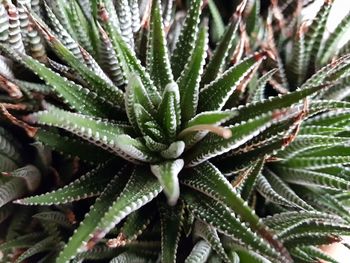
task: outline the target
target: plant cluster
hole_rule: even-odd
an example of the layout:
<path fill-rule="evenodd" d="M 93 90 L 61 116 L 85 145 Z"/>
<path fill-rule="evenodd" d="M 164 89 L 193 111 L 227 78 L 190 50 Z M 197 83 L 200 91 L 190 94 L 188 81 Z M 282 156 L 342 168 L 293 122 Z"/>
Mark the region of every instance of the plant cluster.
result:
<path fill-rule="evenodd" d="M 0 229 L 4 229 L 0 246 L 4 262 L 153 262 L 316 262 L 321 259 L 330 262 L 337 262 L 321 250 L 318 246 L 341 241 L 341 236 L 350 234 L 350 171 L 349 120 L 350 40 L 340 50 L 338 44 L 350 26 L 350 15 L 344 18 L 335 31 L 327 35 L 325 28 L 333 0 L 325 0 L 313 21 L 303 21 L 301 12 L 311 1 L 293 0 L 283 1 L 271 0 L 267 8 L 261 8 L 259 0 L 246 0 L 239 2 L 226 22 L 214 1 L 191 0 L 186 2 L 169 0 L 45 0 L 3 0 L 0 6 L 0 159 Z"/>

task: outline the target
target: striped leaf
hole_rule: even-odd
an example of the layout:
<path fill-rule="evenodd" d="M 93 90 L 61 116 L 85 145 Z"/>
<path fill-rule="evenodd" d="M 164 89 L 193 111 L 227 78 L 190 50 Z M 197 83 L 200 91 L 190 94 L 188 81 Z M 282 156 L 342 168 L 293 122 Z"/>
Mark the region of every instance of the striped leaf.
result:
<path fill-rule="evenodd" d="M 198 106 L 200 111 L 221 110 L 229 99 L 232 94 L 242 85 L 243 85 L 246 80 L 245 78 L 253 72 L 259 66 L 261 62 L 265 57 L 265 53 L 257 53 L 254 55 L 246 59 L 237 65 L 233 67 L 228 70 L 221 76 L 211 83 L 203 88 L 200 92 L 199 100 L 199 104 Z"/>
<path fill-rule="evenodd" d="M 168 54 L 166 46 L 166 41 L 164 33 L 163 24 L 161 13 L 161 6 L 159 0 L 152 0 L 152 5 L 150 21 L 150 25 L 148 42 L 147 53 L 147 68 L 155 85 L 160 93 L 163 93 L 166 87 L 169 83 L 173 82 L 173 78 L 172 73 L 170 67 L 170 63 Z"/>

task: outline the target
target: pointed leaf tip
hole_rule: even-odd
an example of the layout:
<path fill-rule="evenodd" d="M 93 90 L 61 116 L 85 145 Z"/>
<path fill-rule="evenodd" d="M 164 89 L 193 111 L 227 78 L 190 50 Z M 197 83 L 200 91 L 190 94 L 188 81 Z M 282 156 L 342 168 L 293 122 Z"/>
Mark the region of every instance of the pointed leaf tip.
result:
<path fill-rule="evenodd" d="M 168 199 L 168 203 L 172 206 L 176 204 L 180 194 L 179 185 L 178 175 L 184 166 L 184 161 L 181 159 L 177 159 L 177 160 L 165 162 L 160 164 L 155 165 L 151 165 L 151 170 L 153 174 L 157 177 L 160 183 L 164 188 L 164 192 Z"/>

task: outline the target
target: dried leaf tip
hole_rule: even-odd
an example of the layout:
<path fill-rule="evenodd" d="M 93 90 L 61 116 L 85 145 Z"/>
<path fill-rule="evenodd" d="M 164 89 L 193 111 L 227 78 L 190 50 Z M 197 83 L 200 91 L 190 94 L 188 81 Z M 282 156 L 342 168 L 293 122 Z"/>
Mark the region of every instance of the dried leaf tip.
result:
<path fill-rule="evenodd" d="M 270 56 L 269 52 L 267 50 L 263 50 L 265 51 L 258 52 L 254 54 L 254 58 L 257 62 L 258 61 L 265 59 L 269 56 Z"/>
<path fill-rule="evenodd" d="M 103 3 L 99 3 L 98 6 L 98 13 L 99 19 L 103 22 L 108 22 L 109 20 L 109 15 Z"/>
<path fill-rule="evenodd" d="M 127 240 L 126 236 L 122 233 L 119 233 L 117 237 L 118 238 L 109 239 L 107 242 L 107 246 L 110 248 L 115 248 L 125 246 Z"/>

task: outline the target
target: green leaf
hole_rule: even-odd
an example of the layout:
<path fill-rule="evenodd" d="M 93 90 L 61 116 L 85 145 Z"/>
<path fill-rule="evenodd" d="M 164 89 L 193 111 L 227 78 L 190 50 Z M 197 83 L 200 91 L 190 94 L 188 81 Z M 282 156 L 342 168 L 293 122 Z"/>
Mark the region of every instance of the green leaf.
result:
<path fill-rule="evenodd" d="M 76 39 L 90 54 L 94 54 L 93 44 L 92 46 L 93 40 L 90 34 L 91 27 L 90 23 L 85 16 L 76 0 L 72 0 L 74 1 L 69 1 L 65 7 L 69 23 L 74 31 Z"/>
<path fill-rule="evenodd" d="M 151 171 L 157 178 L 164 189 L 164 192 L 167 197 L 169 205 L 175 205 L 179 197 L 180 193 L 178 175 L 182 169 L 184 165 L 184 161 L 181 159 L 176 159 L 178 160 L 164 162 L 159 164 L 151 165 Z"/>
<path fill-rule="evenodd" d="M 3 173 L 7 176 L 9 176 L 9 180 L 6 182 L 0 185 L 0 207 L 4 206 L 7 203 L 24 195 L 28 193 L 34 192 L 39 186 L 41 182 L 41 178 L 42 176 L 39 170 L 35 166 L 31 165 L 28 165 L 21 168 L 15 170 L 9 173 Z"/>
<path fill-rule="evenodd" d="M 86 214 L 84 219 L 74 233 L 69 239 L 68 242 L 60 253 L 56 261 L 58 263 L 66 263 L 76 255 L 81 252 L 87 249 L 88 241 L 94 236 L 93 234 L 96 230 L 104 215 L 106 214 L 110 207 L 123 190 L 123 188 L 126 183 L 128 179 L 126 167 L 124 167 L 110 182 L 100 196 L 98 197 L 88 213 Z M 124 176 L 120 176 L 122 172 Z"/>
<path fill-rule="evenodd" d="M 207 262 L 207 260 L 209 256 L 211 251 L 211 247 L 209 243 L 207 241 L 203 240 L 199 240 L 192 249 L 190 254 L 188 256 L 185 261 L 185 263 L 198 263 Z"/>
<path fill-rule="evenodd" d="M 238 88 L 246 82 L 246 78 L 254 72 L 258 67 L 262 61 L 266 56 L 264 52 L 260 53 L 257 53 L 250 57 L 246 59 L 237 65 L 232 67 L 228 70 L 221 76 L 211 83 L 203 88 L 200 92 L 198 108 L 202 111 L 221 110 L 234 92 Z"/>
<path fill-rule="evenodd" d="M 257 160 L 251 167 L 248 174 L 246 179 L 243 184 L 242 188 L 240 192 L 242 199 L 247 200 L 250 196 L 253 190 L 256 183 L 256 181 L 263 167 L 265 161 L 264 158 L 260 158 L 262 159 Z"/>
<path fill-rule="evenodd" d="M 220 155 L 238 147 L 242 145 L 256 136 L 269 127 L 273 122 L 271 114 L 267 114 L 250 120 L 246 122 L 242 122 L 232 126 L 228 127 L 232 133 L 232 137 L 228 139 L 222 138 L 216 135 L 210 134 L 206 136 L 203 140 L 198 143 L 186 153 L 185 158 L 185 162 L 190 166 L 194 166 L 216 156 Z"/>
<path fill-rule="evenodd" d="M 225 31 L 225 26 L 220 13 L 213 0 L 209 0 L 208 3 L 209 9 L 212 17 L 211 24 L 211 36 L 214 43 L 218 42 L 221 38 L 223 35 Z"/>
<path fill-rule="evenodd" d="M 1 158 L 5 158 L 7 157 L 12 162 L 17 165 L 21 165 L 22 163 L 22 158 L 20 153 L 21 151 L 21 147 L 16 140 L 8 131 L 1 127 L 0 128 L 0 153 L 3 157 Z"/>
<path fill-rule="evenodd" d="M 236 113 L 231 111 L 209 111 L 207 112 L 203 112 L 198 114 L 190 120 L 188 122 L 186 126 L 185 125 L 186 129 L 189 128 L 202 125 L 219 125 L 229 120 L 235 116 L 236 116 Z"/>
<path fill-rule="evenodd" d="M 182 118 L 183 122 L 190 120 L 195 114 L 197 110 L 199 91 L 199 84 L 201 76 L 205 62 L 206 56 L 206 51 L 208 47 L 208 39 L 207 28 L 206 26 L 202 26 L 199 32 L 195 45 L 196 48 L 193 51 L 189 60 L 185 66 L 184 64 L 184 69 L 181 74 L 177 81 L 179 87 L 181 103 L 181 108 Z"/>
<path fill-rule="evenodd" d="M 223 261 L 227 263 L 231 263 L 231 261 L 225 250 L 221 241 L 216 231 L 212 226 L 208 225 L 201 221 L 196 220 L 198 221 L 195 222 L 194 231 L 196 238 L 197 236 L 203 239 L 209 243 L 211 247 L 219 256 Z"/>
<path fill-rule="evenodd" d="M 350 232 L 350 228 L 347 224 L 333 223 L 317 222 L 311 221 L 307 222 L 307 221 L 285 232 L 281 236 L 282 240 L 286 241 L 292 239 L 293 235 L 302 234 L 305 236 L 313 234 L 319 234 L 346 235 Z"/>
<path fill-rule="evenodd" d="M 110 263 L 147 263 L 148 261 L 147 259 L 139 256 L 135 254 L 128 252 L 124 252 L 119 255 L 111 260 Z"/>
<path fill-rule="evenodd" d="M 33 114 L 29 118 L 31 122 L 39 123 L 62 128 L 102 148 L 117 154 L 120 156 L 129 160 L 136 160 L 134 159 L 145 161 L 155 161 L 159 159 L 153 154 L 138 140 L 132 138 L 125 134 L 133 131 L 129 127 L 123 124 L 118 125 L 112 122 L 108 122 L 107 120 L 86 116 L 57 109 L 51 106 L 49 111 L 44 111 Z"/>
<path fill-rule="evenodd" d="M 308 27 L 308 32 L 306 36 L 305 35 L 306 55 L 305 62 L 309 70 L 314 69 L 315 65 L 312 64 L 316 62 L 316 58 L 321 47 L 321 43 L 325 29 L 328 17 L 333 1 L 334 0 L 325 0 L 309 28 Z"/>
<path fill-rule="evenodd" d="M 53 247 L 57 246 L 57 240 L 55 240 L 55 237 L 50 236 L 38 242 L 29 248 L 24 252 L 16 259 L 15 263 L 19 263 L 36 254 L 38 254 L 45 251 L 49 251 L 52 250 Z"/>
<path fill-rule="evenodd" d="M 86 81 L 88 85 L 88 89 L 97 94 L 101 98 L 110 103 L 115 107 L 124 108 L 124 96 L 122 91 L 108 82 L 86 66 L 79 61 L 68 49 L 59 41 L 54 36 L 47 32 L 46 38 L 52 48 L 60 58 L 64 60 Z M 44 30 L 46 29 L 42 28 L 43 32 Z"/>
<path fill-rule="evenodd" d="M 150 113 L 141 105 L 135 102 L 133 106 L 136 119 L 136 123 L 141 132 L 144 137 L 145 138 L 149 138 L 156 142 L 161 144 L 165 142 L 165 138 L 163 129 L 161 127 L 157 122 L 155 118 L 153 117 L 154 115 Z M 154 149 L 151 146 L 150 149 Z"/>
<path fill-rule="evenodd" d="M 155 85 L 160 93 L 162 93 L 168 84 L 174 81 L 170 67 L 170 63 L 166 45 L 166 41 L 163 27 L 163 23 L 161 13 L 161 9 L 160 0 L 152 0 L 152 6 L 151 11 L 150 24 L 147 55 L 147 68 Z"/>
<path fill-rule="evenodd" d="M 155 211 L 156 209 L 152 206 L 145 206 L 140 209 L 132 213 L 126 218 L 125 222 L 122 227 L 118 236 L 116 239 L 118 243 L 118 246 L 124 246 L 129 243 L 136 240 L 144 231 L 151 222 L 155 215 Z"/>
<path fill-rule="evenodd" d="M 282 231 L 287 228 L 296 224 L 297 223 L 302 222 L 306 220 L 320 221 L 329 222 L 345 222 L 339 216 L 325 212 L 321 212 L 314 210 L 307 211 L 293 211 L 283 212 L 269 216 L 263 219 L 264 224 L 278 231 Z"/>
<path fill-rule="evenodd" d="M 254 249 L 260 254 L 274 260 L 281 259 L 281 255 L 272 248 L 264 241 L 258 237 L 248 228 L 241 223 L 226 206 L 216 201 L 201 193 L 192 191 L 186 188 L 184 188 L 182 196 L 189 208 L 195 215 L 199 219 L 215 227 L 219 231 L 242 242 L 244 246 L 249 246 Z M 291 262 L 287 258 L 283 258 L 284 262 Z"/>
<path fill-rule="evenodd" d="M 341 21 L 327 39 L 324 44 L 323 48 L 321 49 L 320 56 L 320 64 L 323 65 L 327 63 L 330 59 L 333 55 L 334 56 L 337 50 L 337 47 L 340 41 L 344 38 L 345 34 L 350 27 L 350 17 L 348 13 Z"/>
<path fill-rule="evenodd" d="M 264 198 L 270 202 L 283 206 L 290 207 L 300 208 L 300 207 L 293 203 L 288 201 L 286 198 L 277 193 L 273 187 L 272 187 L 264 175 L 259 175 L 257 179 L 257 190 Z"/>
<path fill-rule="evenodd" d="M 159 211 L 160 215 L 161 229 L 162 232 L 161 237 L 162 247 L 161 258 L 162 262 L 176 263 L 176 254 L 181 233 L 182 226 L 183 224 L 184 206 L 182 202 L 180 202 L 175 206 L 169 207 L 164 203 L 158 202 Z"/>
<path fill-rule="evenodd" d="M 165 131 L 169 141 L 172 141 L 175 137 L 177 132 L 180 127 L 181 123 L 180 95 L 179 90 L 177 84 L 173 82 L 168 84 L 165 89 L 161 103 L 158 110 L 160 120 L 162 121 L 163 127 Z"/>
<path fill-rule="evenodd" d="M 250 2 L 254 2 L 253 5 L 253 6 L 250 11 L 250 13 L 246 19 L 246 29 L 248 34 L 254 37 L 254 33 L 255 33 L 260 30 L 259 29 L 260 24 L 259 24 L 261 21 L 259 16 L 260 14 L 261 9 L 260 5 L 261 5 L 259 1 L 257 0 L 252 0 L 254 1 L 249 1 L 250 3 L 249 2 L 250 6 L 252 3 Z"/>
<path fill-rule="evenodd" d="M 306 26 L 304 22 L 300 27 L 297 33 L 297 36 L 294 42 L 293 51 L 291 59 L 287 66 L 287 70 L 288 74 L 287 75 L 289 82 L 292 87 L 296 87 L 302 84 L 302 83 L 305 79 L 307 68 L 306 58 L 307 54 L 306 55 L 305 38 L 305 34 Z"/>
<path fill-rule="evenodd" d="M 177 141 L 175 142 L 170 144 L 170 146 L 166 149 L 162 151 L 161 152 L 161 156 L 167 159 L 175 159 L 177 158 L 184 152 L 185 148 L 185 143 L 182 141 Z"/>
<path fill-rule="evenodd" d="M 306 169 L 304 168 L 313 169 L 317 169 L 336 166 L 336 165 L 341 164 L 350 164 L 350 156 L 340 156 L 335 155 L 333 156 L 309 157 L 297 157 L 286 161 L 282 161 L 283 165 L 286 165 L 287 167 L 294 168 L 301 168 Z"/>
<path fill-rule="evenodd" d="M 319 259 L 333 263 L 340 263 L 332 257 L 328 255 L 320 249 L 316 247 L 310 246 L 305 246 L 300 248 L 302 250 L 309 255 L 316 259 Z"/>
<path fill-rule="evenodd" d="M 156 88 L 153 84 L 151 80 L 149 75 L 143 67 L 140 62 L 136 57 L 134 53 L 124 41 L 118 32 L 110 22 L 108 18 L 108 12 L 102 5 L 100 10 L 99 10 L 101 22 L 109 36 L 112 42 L 113 47 L 124 72 L 126 75 L 130 75 L 132 73 L 137 74 L 140 78 L 154 106 L 158 106 L 160 102 L 160 96 Z"/>
<path fill-rule="evenodd" d="M 72 34 L 72 30 L 69 24 L 66 23 L 67 19 L 62 19 L 61 15 L 66 12 L 57 12 L 56 8 L 51 9 L 45 1 L 44 4 L 44 8 L 47 14 L 48 19 L 49 23 L 51 26 L 51 28 L 55 34 L 60 40 L 70 51 L 77 58 L 78 58 L 81 63 L 86 63 L 84 59 L 80 50 L 79 45 L 74 39 L 74 37 Z M 62 0 L 60 0 L 55 2 L 55 4 L 62 4 Z M 52 3 L 50 2 L 50 4 L 54 4 Z"/>
<path fill-rule="evenodd" d="M 288 257 L 288 253 L 279 242 L 273 238 L 267 228 L 262 223 L 259 218 L 247 204 L 236 192 L 232 186 L 220 171 L 214 166 L 208 162 L 198 165 L 190 170 L 186 170 L 186 173 L 180 179 L 182 184 L 186 185 L 219 201 L 224 203 L 228 207 L 244 221 L 249 223 L 249 226 L 267 240 L 280 252 Z"/>
<path fill-rule="evenodd" d="M 258 102 L 247 104 L 243 107 L 239 107 L 231 111 L 238 111 L 238 116 L 231 119 L 228 123 L 236 123 L 240 121 L 247 120 L 254 117 L 259 115 L 265 113 L 278 109 L 286 108 L 311 95 L 321 90 L 324 86 L 312 86 L 310 87 L 306 87 L 282 96 L 280 95 L 276 97 L 272 97 L 260 102 Z"/>
<path fill-rule="evenodd" d="M 131 75 L 125 92 L 125 106 L 128 118 L 133 127 L 137 129 L 142 129 L 138 125 L 135 113 L 135 104 L 137 103 L 141 105 L 148 113 L 149 114 L 154 114 L 155 110 L 149 97 L 141 81 L 137 76 L 133 75 Z"/>
<path fill-rule="evenodd" d="M 155 153 L 150 151 L 143 143 L 143 141 L 139 138 L 136 139 L 132 138 L 128 135 L 123 134 L 115 137 L 116 141 L 115 142 L 116 147 L 121 150 L 120 155 L 120 156 L 128 160 L 134 160 L 144 162 L 149 162 L 153 163 L 159 161 L 160 158 Z"/>
<path fill-rule="evenodd" d="M 120 166 L 120 162 L 114 160 L 104 163 L 62 188 L 55 190 L 51 192 L 22 199 L 16 201 L 17 203 L 25 205 L 42 205 L 63 204 L 100 195 L 113 177 Z"/>
<path fill-rule="evenodd" d="M 252 87 L 249 87 L 248 92 L 248 101 L 249 103 L 254 102 L 259 102 L 264 100 L 265 98 L 265 92 L 266 84 L 270 81 L 273 76 L 278 70 L 279 69 L 272 69 L 257 80 L 257 84 Z"/>
<path fill-rule="evenodd" d="M 131 176 L 125 188 L 117 199 L 112 204 L 108 209 L 108 210 L 100 220 L 99 224 L 97 225 L 95 233 L 97 238 L 101 238 L 105 235 L 117 224 L 129 214 L 145 205 L 154 199 L 163 189 L 163 188 L 156 179 L 149 171 L 145 173 L 145 169 L 141 167 L 136 167 Z"/>
<path fill-rule="evenodd" d="M 266 179 L 267 179 L 271 186 L 277 194 L 286 199 L 290 204 L 306 210 L 311 210 L 314 208 L 308 204 L 297 195 L 284 181 L 279 178 L 275 173 L 268 169 L 266 169 L 263 174 Z"/>
<path fill-rule="evenodd" d="M 225 62 L 233 43 L 238 26 L 241 20 L 242 14 L 244 10 L 246 2 L 243 2 L 237 7 L 234 19 L 232 19 L 225 32 L 220 42 L 216 48 L 213 55 L 211 59 L 207 65 L 202 77 L 201 82 L 201 88 L 210 83 L 218 77 L 222 72 L 224 68 Z"/>
<path fill-rule="evenodd" d="M 200 20 L 201 8 L 203 0 L 191 0 L 189 7 L 188 13 L 182 29 L 171 58 L 171 66 L 175 81 L 179 77 L 185 66 L 188 62 L 190 57 L 194 50 L 198 27 Z"/>
<path fill-rule="evenodd" d="M 128 1 L 129 0 L 122 0 L 115 2 L 116 1 L 107 0 L 111 2 L 111 5 L 115 5 L 119 21 L 119 28 L 122 36 L 124 40 L 130 47 L 134 47 L 134 42 L 132 28 L 132 19 L 135 19 L 130 15 L 132 15 Z M 107 7 L 107 9 L 112 11 L 114 10 L 112 10 Z"/>
<path fill-rule="evenodd" d="M 73 226 L 73 224 L 69 221 L 67 217 L 64 213 L 56 211 L 50 211 L 46 212 L 41 212 L 34 215 L 33 214 L 33 218 L 35 218 L 41 220 L 43 224 L 48 223 L 53 223 L 66 228 L 71 229 Z"/>
<path fill-rule="evenodd" d="M 75 136 L 66 134 L 65 135 L 61 134 L 57 129 L 52 129 L 42 128 L 37 131 L 35 135 L 35 139 L 51 149 L 71 158 L 75 157 L 79 157 L 80 160 L 91 163 L 98 164 L 103 162 L 113 157 L 113 155 L 106 151 L 92 144 L 86 142 Z"/>
<path fill-rule="evenodd" d="M 45 237 L 45 234 L 40 232 L 34 232 L 36 233 L 32 233 L 20 236 L 14 239 L 9 240 L 1 244 L 0 247 L 1 251 L 6 251 L 19 248 L 25 248 L 33 246 Z"/>
<path fill-rule="evenodd" d="M 315 186 L 325 188 L 327 189 L 342 190 L 348 191 L 350 188 L 350 183 L 346 180 L 342 178 L 325 173 L 318 172 L 314 171 L 310 171 L 305 169 L 291 169 L 283 167 L 277 168 L 280 172 L 281 171 L 280 175 L 282 179 L 289 183 L 308 186 Z"/>
<path fill-rule="evenodd" d="M 324 83 L 327 78 L 328 77 L 347 66 L 349 63 L 350 55 L 348 54 L 343 56 L 328 64 L 314 73 L 301 87 L 301 89 L 304 89 L 313 86 L 324 84 Z"/>
<path fill-rule="evenodd" d="M 96 98 L 96 94 L 85 88 L 71 81 L 70 81 L 54 72 L 39 62 L 28 56 L 22 54 L 18 60 L 45 81 L 49 85 L 50 85 L 59 96 L 63 98 L 64 102 L 68 104 L 72 108 L 82 113 L 95 116 L 99 116 L 103 117 L 108 115 L 109 106 L 100 102 L 104 102 L 98 98 Z M 3 45 L 0 49 L 4 49 Z"/>
<path fill-rule="evenodd" d="M 98 61 L 104 71 L 109 77 L 115 85 L 119 87 L 123 85 L 126 77 L 119 62 L 111 41 L 108 35 L 103 29 L 100 24 L 97 24 L 100 37 L 100 40 L 98 44 L 98 55 L 99 53 Z"/>

